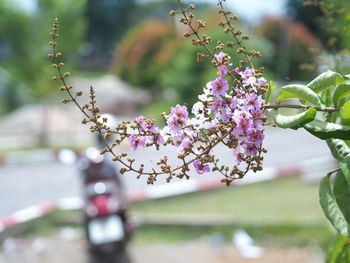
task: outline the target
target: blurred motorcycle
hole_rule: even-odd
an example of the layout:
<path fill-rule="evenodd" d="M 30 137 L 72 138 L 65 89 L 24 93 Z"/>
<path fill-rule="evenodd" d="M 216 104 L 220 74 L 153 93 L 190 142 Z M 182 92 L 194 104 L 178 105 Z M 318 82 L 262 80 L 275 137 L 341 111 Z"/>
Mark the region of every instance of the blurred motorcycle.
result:
<path fill-rule="evenodd" d="M 120 180 L 114 167 L 111 161 L 107 160 L 104 156 L 100 155 L 100 151 L 95 148 L 90 148 L 85 151 L 84 157 L 80 161 L 80 169 L 83 176 L 83 192 L 85 204 L 84 207 L 84 223 L 89 249 L 90 263 L 129 263 L 130 261 L 127 251 L 127 245 L 130 239 L 132 232 L 132 228 L 131 224 L 128 220 L 127 213 L 127 205 Z"/>

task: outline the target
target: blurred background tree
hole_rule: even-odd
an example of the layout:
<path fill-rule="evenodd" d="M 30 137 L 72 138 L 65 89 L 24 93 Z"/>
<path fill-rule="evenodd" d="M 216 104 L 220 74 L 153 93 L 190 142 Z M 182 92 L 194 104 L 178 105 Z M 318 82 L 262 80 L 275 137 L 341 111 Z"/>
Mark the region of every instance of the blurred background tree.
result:
<path fill-rule="evenodd" d="M 183 38 L 184 28 L 167 16 L 169 10 L 175 8 L 173 1 L 101 0 L 33 0 L 37 5 L 33 12 L 25 12 L 11 0 L 5 0 L 0 2 L 0 74 L 1 78 L 0 95 L 1 104 L 0 113 L 8 112 L 25 103 L 49 100 L 55 91 L 49 81 L 50 69 L 45 55 L 48 51 L 48 29 L 53 17 L 60 17 L 61 33 L 59 44 L 67 64 L 76 68 L 79 74 L 85 71 L 96 71 L 100 74 L 113 73 L 129 84 L 149 91 L 153 97 L 153 104 L 165 106 L 157 109 L 166 110 L 171 103 L 184 103 L 191 106 L 205 83 L 216 74 L 209 63 L 196 63 L 198 49 L 194 48 L 188 40 Z M 256 25 L 241 20 L 239 26 L 252 37 L 247 48 L 261 51 L 263 58 L 259 61 L 265 68 L 266 78 L 284 82 L 289 80 L 298 81 L 305 81 L 313 76 L 319 67 L 315 62 L 320 56 L 314 53 L 310 53 L 309 49 L 325 47 L 330 39 L 323 12 L 318 6 L 304 6 L 302 0 L 287 0 L 288 16 L 282 14 L 275 17 L 266 17 Z M 217 26 L 219 18 L 207 4 L 198 4 L 196 12 L 198 18 L 205 17 L 208 22 L 206 33 L 212 36 L 214 46 L 217 39 L 228 40 L 230 37 L 222 32 Z M 336 52 L 348 47 L 349 39 L 348 34 L 341 33 L 349 27 L 350 18 L 337 15 L 334 22 L 339 40 L 336 45 Z M 322 2 L 335 5 L 340 4 L 345 8 L 350 8 L 350 3 L 339 0 L 322 0 Z M 315 64 L 312 72 L 298 66 L 305 64 Z M 236 62 L 240 59 L 238 55 L 227 50 Z"/>
<path fill-rule="evenodd" d="M 86 8 L 84 12 L 87 22 L 87 30 L 85 38 L 86 43 L 83 51 L 83 55 L 86 59 L 93 60 L 93 63 L 81 63 L 81 66 L 91 70 L 99 70 L 108 68 L 110 60 L 113 55 L 115 44 L 135 21 L 134 12 L 136 8 L 136 0 L 87 0 Z"/>
<path fill-rule="evenodd" d="M 314 70 L 310 72 L 299 67 L 304 63 L 314 63 L 316 55 L 309 51 L 310 48 L 318 48 L 320 45 L 318 40 L 314 34 L 302 23 L 294 21 L 290 21 L 285 18 L 268 17 L 264 19 L 256 29 L 257 35 L 267 38 L 273 45 L 275 52 L 272 59 L 263 64 L 272 71 L 275 72 L 278 79 L 306 81 L 310 78 L 310 74 L 314 73 Z"/>
<path fill-rule="evenodd" d="M 289 17 L 294 21 L 299 21 L 306 25 L 314 34 L 318 36 L 324 48 L 329 51 L 336 50 L 340 50 L 345 48 L 349 48 L 349 38 L 346 33 L 349 29 L 349 25 L 350 17 L 345 15 L 347 9 L 350 10 L 350 2 L 341 0 L 323 0 L 317 1 L 319 4 L 312 4 L 312 1 L 298 0 L 288 0 L 287 6 L 289 9 Z M 335 43 L 333 38 L 337 39 Z M 308 2 L 311 4 L 304 4 Z M 346 11 L 342 12 L 342 10 Z"/>
<path fill-rule="evenodd" d="M 29 14 L 18 8 L 9 2 L 0 2 L 0 62 L 1 74 L 5 76 L 3 82 L 0 88 L 1 98 L 0 112 L 4 113 L 12 110 L 25 103 L 32 103 L 46 101 L 50 99 L 52 95 L 56 90 L 52 88 L 50 77 L 52 73 L 49 67 L 49 61 L 47 57 L 49 50 L 47 45 L 49 28 L 48 27 L 52 22 L 52 17 L 60 17 L 62 30 L 60 37 L 60 47 L 69 65 L 76 57 L 77 51 L 84 35 L 85 22 L 82 16 L 82 12 L 85 0 L 77 0 L 74 5 L 69 4 L 69 0 L 40 0 L 35 14 Z"/>
<path fill-rule="evenodd" d="M 85 0 L 76 0 L 72 6 L 70 0 L 40 0 L 34 13 L 28 13 L 19 8 L 10 1 L 0 2 L 0 51 L 0 74 L 5 77 L 0 88 L 1 100 L 0 109 L 0 113 L 5 113 L 13 110 L 24 104 L 42 104 L 40 120 L 41 131 L 38 135 L 39 146 L 47 146 L 47 133 L 50 117 L 48 114 L 47 106 L 48 102 L 57 100 L 57 89 L 52 89 L 52 82 L 50 78 L 52 71 L 49 66 L 49 62 L 47 55 L 50 51 L 48 45 L 49 34 L 50 30 L 47 26 L 51 24 L 54 17 L 59 17 L 61 22 L 61 26 L 59 50 L 64 54 L 64 58 L 68 65 L 73 65 L 77 57 L 77 52 L 83 38 L 85 30 L 85 26 L 84 17 L 82 17 Z"/>
<path fill-rule="evenodd" d="M 341 73 L 345 74 L 349 73 L 350 66 L 349 59 L 350 37 L 349 38 L 350 28 L 350 1 L 334 0 L 306 1 L 298 0 L 289 0 L 287 5 L 289 9 L 289 17 L 294 21 L 298 21 L 305 24 L 319 39 L 321 44 L 321 47 L 313 52 L 317 54 L 316 61 L 316 68 L 322 71 L 329 68 Z"/>
<path fill-rule="evenodd" d="M 155 103 L 160 100 L 163 107 L 154 107 L 158 110 L 168 110 L 169 100 L 172 103 L 183 103 L 190 106 L 196 101 L 198 95 L 202 89 L 204 84 L 214 77 L 216 73 L 210 63 L 206 63 L 196 62 L 197 53 L 201 50 L 194 47 L 191 42 L 183 37 L 185 30 L 176 20 L 167 18 L 166 20 L 148 20 L 132 28 L 118 46 L 117 51 L 118 56 L 115 62 L 114 70 L 123 80 L 135 86 L 148 90 L 152 93 Z M 218 39 L 225 41 L 230 40 L 230 36 L 222 32 L 217 26 L 220 21 L 220 17 L 214 11 L 203 6 L 197 10 L 198 17 L 205 17 L 208 22 L 206 33 L 214 38 L 212 45 L 213 48 Z M 247 43 L 248 48 L 260 50 L 264 53 L 265 62 L 269 60 L 273 51 L 271 43 L 262 37 Z M 234 61 L 239 61 L 242 57 L 235 52 L 231 52 Z"/>

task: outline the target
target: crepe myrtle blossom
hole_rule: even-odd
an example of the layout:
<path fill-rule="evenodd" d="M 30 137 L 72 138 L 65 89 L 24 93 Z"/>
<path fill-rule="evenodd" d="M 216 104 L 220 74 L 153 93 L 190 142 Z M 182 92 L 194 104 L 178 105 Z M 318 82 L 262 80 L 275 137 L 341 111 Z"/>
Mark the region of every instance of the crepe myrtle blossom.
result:
<path fill-rule="evenodd" d="M 256 156 L 258 154 L 258 150 L 254 144 L 248 143 L 246 144 L 244 144 L 245 151 L 244 154 L 249 157 L 252 156 Z"/>
<path fill-rule="evenodd" d="M 194 166 L 198 174 L 200 174 L 200 175 L 205 173 L 210 172 L 210 168 L 209 165 L 202 164 L 202 161 L 200 159 L 196 159 L 193 163 Z"/>
<path fill-rule="evenodd" d="M 232 152 L 233 156 L 235 157 L 236 165 L 241 165 L 239 164 L 243 161 L 242 154 L 241 152 L 236 149 L 235 148 Z"/>
<path fill-rule="evenodd" d="M 201 102 L 197 102 L 193 105 L 192 110 L 192 112 L 196 118 L 201 119 L 205 120 L 203 119 L 205 119 L 204 113 L 205 115 L 205 107 L 203 103 Z"/>
<path fill-rule="evenodd" d="M 145 117 L 141 116 L 140 116 L 135 119 L 135 120 L 138 125 L 139 123 L 140 129 L 140 131 L 145 132 L 147 132 L 156 133 L 158 130 L 153 123 L 150 122 L 145 119 Z"/>
<path fill-rule="evenodd" d="M 213 111 L 214 114 L 218 113 L 221 108 L 225 106 L 225 104 L 223 100 L 219 97 L 214 97 L 211 103 L 208 107 L 209 109 Z"/>
<path fill-rule="evenodd" d="M 251 119 L 245 116 L 241 116 L 237 121 L 237 125 L 236 130 L 238 134 L 242 134 L 240 133 L 246 134 L 253 128 L 253 124 Z"/>
<path fill-rule="evenodd" d="M 176 132 L 181 130 L 183 122 L 184 123 L 185 123 L 188 117 L 188 113 L 187 108 L 186 106 L 176 105 L 176 106 L 171 108 L 171 114 L 168 119 L 167 121 L 167 125 L 174 131 Z"/>
<path fill-rule="evenodd" d="M 132 134 L 128 139 L 132 150 L 134 151 L 137 150 L 138 147 L 140 147 L 144 148 L 146 146 L 146 142 L 147 138 L 146 136 L 138 136 L 134 134 Z"/>
<path fill-rule="evenodd" d="M 261 76 L 258 80 L 258 86 L 266 85 L 267 83 L 266 79 L 262 77 Z"/>
<path fill-rule="evenodd" d="M 211 81 L 209 81 L 206 85 L 203 90 L 203 94 L 200 94 L 198 97 L 199 101 L 201 102 L 205 102 L 209 101 L 211 96 L 212 96 L 212 90 Z"/>
<path fill-rule="evenodd" d="M 155 144 L 160 145 L 164 144 L 164 139 L 162 135 L 159 134 L 151 137 L 151 141 L 150 142 Z"/>
<path fill-rule="evenodd" d="M 230 147 L 236 165 L 241 166 L 243 162 L 248 165 L 260 154 L 264 135 L 263 133 L 266 116 L 263 112 L 263 99 L 257 92 L 262 85 L 266 85 L 266 81 L 263 77 L 256 79 L 254 69 L 247 68 L 244 70 L 235 69 L 232 71 L 240 77 L 241 83 L 229 89 L 229 84 L 228 80 L 224 79 L 225 75 L 223 71 L 216 79 L 207 83 L 203 90 L 203 93 L 198 96 L 199 100 L 192 106 L 191 111 L 195 117 L 189 118 L 187 107 L 179 104 L 171 108 L 169 116 L 165 116 L 166 124 L 164 128 L 160 129 L 155 126 L 152 121 L 140 116 L 135 119 L 136 129 L 140 133 L 131 135 L 128 139 L 133 150 L 151 145 L 160 145 L 165 143 L 170 143 L 175 146 L 180 154 L 190 154 L 201 155 L 202 149 L 194 146 L 199 142 L 197 138 L 208 138 L 206 134 L 223 134 L 227 131 L 229 135 L 224 138 L 223 142 Z M 210 164 L 204 161 L 203 157 L 194 156 L 193 165 L 198 174 L 203 174 L 211 171 Z M 218 69 L 222 66 L 226 69 L 229 57 L 225 53 L 221 52 L 214 56 L 218 62 Z M 211 139 L 216 139 L 212 135 Z M 221 127 L 218 133 L 218 127 Z"/>
<path fill-rule="evenodd" d="M 261 147 L 263 139 L 264 139 L 264 135 L 262 131 L 262 130 L 255 129 L 248 132 L 248 135 L 249 141 L 253 143 L 257 148 Z"/>
<path fill-rule="evenodd" d="M 185 152 L 186 149 L 191 146 L 193 142 L 193 138 L 192 138 L 188 135 L 184 133 L 180 133 L 176 138 L 176 140 L 175 147 L 176 145 L 178 147 L 178 151 L 181 153 Z"/>
<path fill-rule="evenodd" d="M 257 94 L 253 93 L 247 93 L 246 95 L 245 93 L 244 104 L 244 105 L 248 111 L 251 110 L 256 110 L 261 109 L 262 104 L 263 102 L 261 98 L 259 98 Z"/>
<path fill-rule="evenodd" d="M 231 63 L 227 64 L 229 65 L 224 64 L 226 59 L 227 60 L 230 61 L 231 59 L 231 57 L 225 53 L 224 52 L 220 52 L 220 53 L 214 55 L 215 59 L 219 64 L 217 67 L 218 71 L 218 75 L 221 75 L 219 76 L 224 77 L 228 75 L 228 73 L 227 66 L 231 66 L 233 64 Z"/>
<path fill-rule="evenodd" d="M 213 81 L 211 83 L 213 95 L 222 96 L 224 96 L 225 95 L 227 91 L 229 86 L 228 87 L 228 82 L 226 80 L 219 76 Z"/>

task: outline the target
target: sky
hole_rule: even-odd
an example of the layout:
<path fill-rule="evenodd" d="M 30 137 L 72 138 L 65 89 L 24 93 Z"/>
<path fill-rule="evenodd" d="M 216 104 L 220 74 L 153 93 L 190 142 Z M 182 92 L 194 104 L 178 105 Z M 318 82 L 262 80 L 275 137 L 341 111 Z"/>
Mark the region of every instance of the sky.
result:
<path fill-rule="evenodd" d="M 281 15 L 285 14 L 285 5 L 287 0 L 230 0 L 226 0 L 226 5 L 232 9 L 238 15 L 243 19 L 250 23 L 255 24 L 259 22 L 261 18 L 267 15 Z M 26 10 L 30 12 L 35 9 L 35 0 L 11 0 L 16 2 Z M 214 0 L 194 0 L 190 2 L 196 3 L 200 2 L 211 3 L 215 4 L 217 2 Z M 145 2 L 150 0 L 138 0 L 141 2 Z"/>
<path fill-rule="evenodd" d="M 260 19 L 264 16 L 269 15 L 282 15 L 286 13 L 285 6 L 287 1 L 285 0 L 230 0 L 226 0 L 226 4 L 240 16 L 244 19 L 251 23 L 258 23 Z"/>

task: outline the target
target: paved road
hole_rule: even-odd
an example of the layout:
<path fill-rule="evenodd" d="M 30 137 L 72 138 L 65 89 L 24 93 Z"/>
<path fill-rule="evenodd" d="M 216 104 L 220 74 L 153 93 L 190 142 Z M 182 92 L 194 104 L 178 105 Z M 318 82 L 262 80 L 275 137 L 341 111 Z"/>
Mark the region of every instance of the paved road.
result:
<path fill-rule="evenodd" d="M 0 217 L 6 216 L 18 210 L 29 206 L 47 201 L 53 201 L 62 198 L 79 196 L 80 192 L 80 183 L 78 171 L 75 166 L 49 163 L 51 164 L 20 165 L 4 167 L 0 168 Z M 268 150 L 265 160 L 265 167 L 294 163 L 303 160 L 330 154 L 326 144 L 313 137 L 304 131 L 294 131 L 275 129 L 268 129 L 265 141 L 265 146 Z M 134 153 L 134 156 L 146 163 L 159 160 L 161 153 L 165 154 L 169 156 L 174 155 L 169 149 L 162 152 L 152 151 L 142 151 Z M 146 178 L 142 178 L 138 181 L 133 175 L 124 175 L 123 177 L 126 190 L 129 191 L 146 187 Z M 230 163 L 231 159 L 230 154 L 220 149 L 220 158 L 226 163 Z M 159 183 L 165 183 L 161 179 Z"/>

